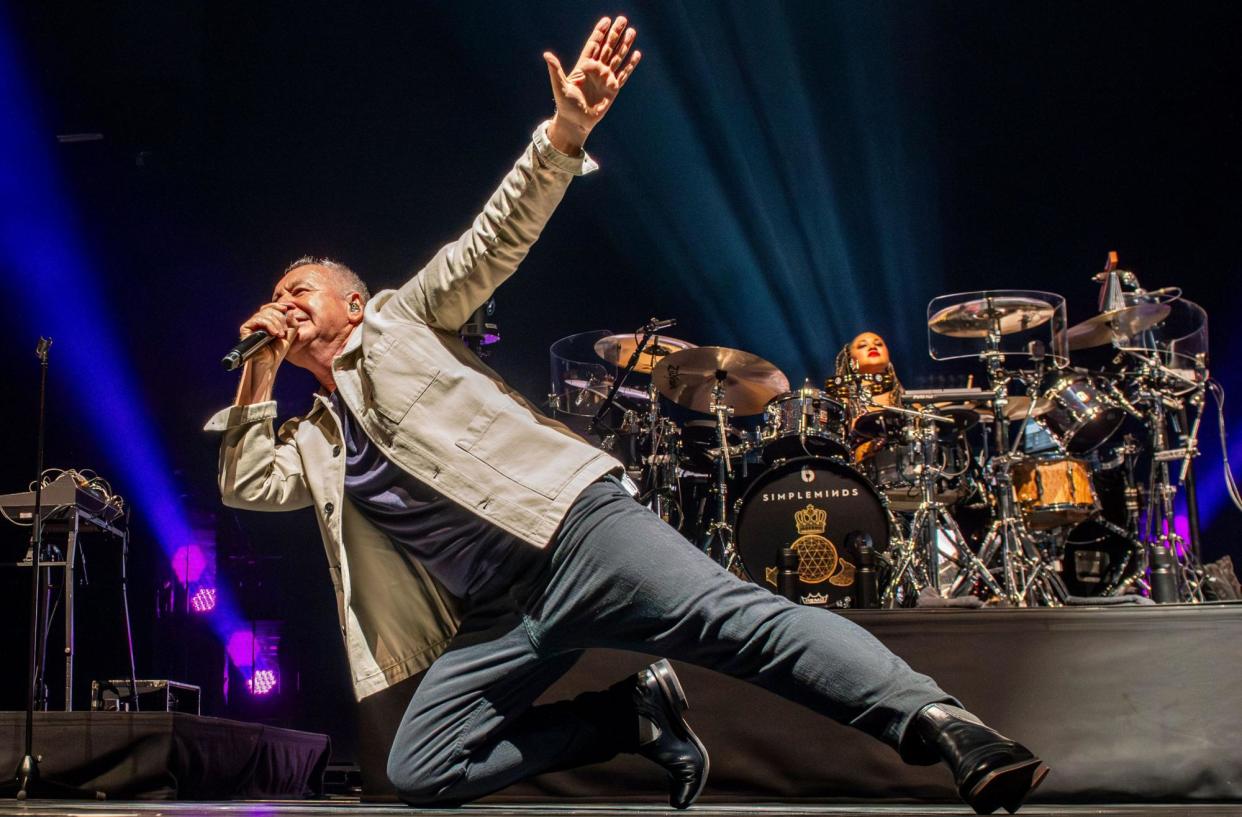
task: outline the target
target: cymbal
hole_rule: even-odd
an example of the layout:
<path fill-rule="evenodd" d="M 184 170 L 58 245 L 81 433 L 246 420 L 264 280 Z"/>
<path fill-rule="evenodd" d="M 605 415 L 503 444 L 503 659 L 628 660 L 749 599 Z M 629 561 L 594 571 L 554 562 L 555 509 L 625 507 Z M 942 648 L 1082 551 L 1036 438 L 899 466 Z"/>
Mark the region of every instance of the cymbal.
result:
<path fill-rule="evenodd" d="M 695 411 L 709 413 L 718 372 L 723 372 L 724 402 L 733 407 L 735 417 L 761 413 L 772 398 L 790 390 L 789 380 L 775 365 L 753 354 L 728 347 L 705 346 L 676 351 L 657 362 L 652 373 L 653 381 L 661 394 L 677 404 Z"/>
<path fill-rule="evenodd" d="M 639 336 L 630 333 L 610 335 L 600 339 L 594 345 L 594 350 L 602 359 L 619 367 L 625 367 L 638 345 Z M 644 349 L 633 371 L 646 374 L 650 373 L 659 360 L 674 352 L 684 349 L 697 348 L 695 344 L 669 337 L 655 336 L 653 342 Z"/>
<path fill-rule="evenodd" d="M 1102 313 L 1073 326 L 1067 330 L 1068 348 L 1073 351 L 1101 346 L 1110 343 L 1116 338 L 1129 338 L 1152 327 L 1164 319 L 1171 312 L 1171 306 L 1166 303 L 1143 303 Z"/>
<path fill-rule="evenodd" d="M 1020 296 L 997 296 L 989 298 L 982 298 L 946 307 L 936 312 L 928 322 L 929 328 L 936 333 L 952 337 L 965 338 L 982 338 L 987 336 L 994 320 L 999 323 L 999 330 L 1002 335 L 1027 330 L 1041 325 L 1049 320 L 1055 312 L 1054 307 L 1044 301 Z"/>

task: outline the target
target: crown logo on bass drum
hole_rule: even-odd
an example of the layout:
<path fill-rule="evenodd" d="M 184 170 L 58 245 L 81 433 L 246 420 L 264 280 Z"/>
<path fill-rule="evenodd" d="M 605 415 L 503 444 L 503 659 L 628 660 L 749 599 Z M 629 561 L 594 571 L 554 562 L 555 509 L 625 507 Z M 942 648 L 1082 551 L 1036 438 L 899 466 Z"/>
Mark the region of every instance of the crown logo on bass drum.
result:
<path fill-rule="evenodd" d="M 821 534 L 826 530 L 827 512 L 808 503 L 805 509 L 794 512 L 796 531 L 803 536 Z"/>

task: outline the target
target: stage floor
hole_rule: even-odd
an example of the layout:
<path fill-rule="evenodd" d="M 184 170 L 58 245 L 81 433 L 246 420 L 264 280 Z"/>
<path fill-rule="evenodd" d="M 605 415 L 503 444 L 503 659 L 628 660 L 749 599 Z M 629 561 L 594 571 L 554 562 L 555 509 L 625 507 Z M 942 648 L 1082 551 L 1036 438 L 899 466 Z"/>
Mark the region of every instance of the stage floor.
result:
<path fill-rule="evenodd" d="M 321 801 L 164 802 L 132 801 L 108 803 L 37 801 L 22 804 L 12 800 L 0 800 L 0 817 L 233 817 L 408 817 L 412 814 L 467 817 L 623 817 L 672 814 L 670 807 L 651 804 L 583 803 L 479 804 L 459 808 L 413 809 L 402 806 L 366 804 L 344 798 Z M 944 817 L 974 814 L 966 805 L 870 804 L 796 804 L 770 803 L 714 805 L 697 803 L 689 812 L 697 817 L 738 817 L 748 815 L 811 817 Z M 1242 804 L 1136 804 L 1067 805 L 1031 804 L 1019 811 L 1025 817 L 1214 817 L 1242 817 Z"/>

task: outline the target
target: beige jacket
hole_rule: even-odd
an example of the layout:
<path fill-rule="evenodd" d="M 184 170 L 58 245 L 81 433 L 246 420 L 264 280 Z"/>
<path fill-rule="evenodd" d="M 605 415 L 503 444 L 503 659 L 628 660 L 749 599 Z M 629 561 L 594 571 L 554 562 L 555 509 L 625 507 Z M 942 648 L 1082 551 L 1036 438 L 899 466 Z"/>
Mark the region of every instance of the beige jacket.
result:
<path fill-rule="evenodd" d="M 589 158 L 561 155 L 547 140 L 545 123 L 467 232 L 444 248 L 401 289 L 381 291 L 366 304 L 364 319 L 333 363 L 336 388 L 371 440 L 395 463 L 444 495 L 535 547 L 545 547 L 580 491 L 621 464 L 541 413 L 464 347 L 455 332 L 516 268 L 538 236 L 574 176 L 595 169 Z M 218 480 L 225 505 L 258 510 L 314 508 L 328 557 L 356 695 L 360 699 L 426 669 L 445 646 L 458 624 L 456 600 L 358 513 L 344 495 L 344 457 L 341 430 L 324 394 L 318 394 L 310 411 L 274 430 L 275 402 L 226 408 L 212 417 L 205 428 L 222 432 Z"/>

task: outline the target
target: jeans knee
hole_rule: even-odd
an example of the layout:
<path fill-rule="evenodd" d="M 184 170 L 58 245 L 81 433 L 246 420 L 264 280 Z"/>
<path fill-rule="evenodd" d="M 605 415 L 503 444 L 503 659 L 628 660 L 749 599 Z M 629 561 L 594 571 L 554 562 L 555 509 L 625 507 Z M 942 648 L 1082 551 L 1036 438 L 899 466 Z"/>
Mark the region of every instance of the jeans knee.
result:
<path fill-rule="evenodd" d="M 419 758 L 406 756 L 401 757 L 395 752 L 390 754 L 387 766 L 387 775 L 399 798 L 410 805 L 454 805 L 454 795 L 451 788 L 454 777 L 450 770 L 437 769 L 437 764 L 422 762 Z"/>

